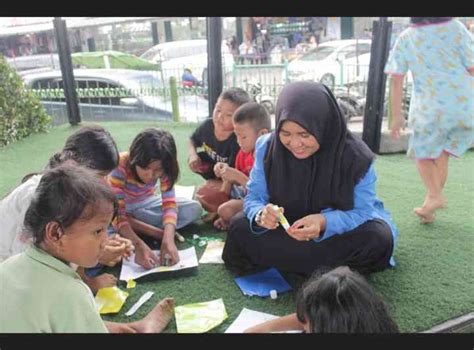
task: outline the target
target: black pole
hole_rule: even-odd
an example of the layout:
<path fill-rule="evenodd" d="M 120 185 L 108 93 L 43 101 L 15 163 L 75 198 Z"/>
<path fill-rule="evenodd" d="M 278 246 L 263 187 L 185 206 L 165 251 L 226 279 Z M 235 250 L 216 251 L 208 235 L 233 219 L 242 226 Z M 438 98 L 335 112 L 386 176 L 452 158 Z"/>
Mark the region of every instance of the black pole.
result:
<path fill-rule="evenodd" d="M 151 28 L 153 43 L 153 45 L 155 45 L 159 44 L 159 40 L 158 29 L 157 22 L 152 22 L 151 24 Z"/>
<path fill-rule="evenodd" d="M 388 21 L 386 17 L 380 17 L 380 21 L 373 21 L 371 53 L 368 81 L 366 100 L 366 106 L 364 115 L 362 139 L 369 147 L 373 152 L 378 153 L 380 147 L 381 131 L 385 93 L 386 77 L 383 71 L 388 55 L 390 48 L 390 39 L 392 23 Z"/>
<path fill-rule="evenodd" d="M 171 23 L 170 21 L 166 21 L 164 22 L 165 36 L 165 41 L 168 42 L 173 41 L 172 30 Z"/>
<path fill-rule="evenodd" d="M 96 47 L 95 38 L 93 37 L 87 39 L 87 43 L 89 52 L 93 52 L 96 51 Z"/>
<path fill-rule="evenodd" d="M 81 120 L 76 91 L 71 58 L 71 53 L 67 33 L 66 22 L 59 17 L 55 17 L 53 21 L 57 43 L 61 70 L 62 73 L 63 85 L 67 108 L 68 118 L 71 125 L 75 125 L 81 122 Z"/>
<path fill-rule="evenodd" d="M 243 30 L 242 21 L 242 17 L 236 17 L 236 31 L 237 45 L 240 45 L 243 41 Z"/>
<path fill-rule="evenodd" d="M 222 24 L 221 17 L 206 17 L 207 35 L 208 65 L 208 91 L 209 115 L 212 116 L 214 106 L 223 88 L 222 73 L 222 60 L 221 55 L 222 33 Z"/>

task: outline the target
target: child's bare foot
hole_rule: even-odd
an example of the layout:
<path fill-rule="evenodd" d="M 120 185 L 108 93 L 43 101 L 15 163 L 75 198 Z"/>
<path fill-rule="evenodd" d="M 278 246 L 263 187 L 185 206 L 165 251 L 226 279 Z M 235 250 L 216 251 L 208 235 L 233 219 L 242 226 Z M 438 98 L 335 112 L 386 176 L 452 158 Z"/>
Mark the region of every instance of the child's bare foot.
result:
<path fill-rule="evenodd" d="M 228 225 L 225 220 L 221 219 L 223 218 L 219 218 L 215 220 L 213 224 L 216 229 L 224 231 L 228 229 Z"/>
<path fill-rule="evenodd" d="M 217 216 L 218 216 L 217 212 L 209 212 L 201 218 L 204 223 L 212 223 L 215 219 L 216 221 Z"/>
<path fill-rule="evenodd" d="M 165 298 L 158 303 L 144 318 L 139 321 L 128 324 L 139 333 L 159 333 L 164 330 L 173 317 L 174 311 L 174 298 Z"/>
<path fill-rule="evenodd" d="M 433 222 L 435 218 L 435 211 L 445 206 L 446 204 L 446 199 L 442 196 L 434 197 L 426 196 L 422 207 L 418 207 L 413 210 L 416 215 L 420 217 L 422 223 L 424 224 Z"/>
<path fill-rule="evenodd" d="M 106 273 L 105 273 L 95 277 L 88 277 L 84 279 L 84 282 L 89 286 L 93 293 L 95 295 L 99 289 L 108 287 L 112 287 L 116 285 L 117 283 L 117 279 L 114 275 Z"/>
<path fill-rule="evenodd" d="M 423 207 L 418 207 L 413 209 L 414 213 L 419 217 L 422 224 L 432 223 L 435 219 L 435 217 L 434 213 L 430 213 L 425 211 Z"/>

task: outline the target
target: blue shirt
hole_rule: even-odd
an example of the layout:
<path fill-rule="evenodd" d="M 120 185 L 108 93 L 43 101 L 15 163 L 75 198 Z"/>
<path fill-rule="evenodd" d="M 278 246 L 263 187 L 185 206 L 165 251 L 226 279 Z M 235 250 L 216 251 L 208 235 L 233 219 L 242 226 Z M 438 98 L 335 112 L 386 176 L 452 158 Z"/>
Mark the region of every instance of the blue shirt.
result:
<path fill-rule="evenodd" d="M 345 233 L 352 230 L 370 220 L 376 219 L 380 219 L 386 222 L 390 227 L 393 239 L 393 244 L 394 248 L 398 235 L 398 231 L 391 219 L 389 213 L 384 208 L 383 203 L 377 197 L 375 192 L 376 176 L 374 166 L 372 163 L 366 174 L 354 188 L 354 208 L 346 211 L 329 208 L 324 209 L 321 213 L 326 218 L 326 227 L 321 236 L 313 240 L 317 243 L 332 236 Z M 269 142 L 271 134 L 264 134 L 257 141 L 255 151 L 255 162 L 250 174 L 250 178 L 247 184 L 248 193 L 244 200 L 244 212 L 251 224 L 251 231 L 256 234 L 260 234 L 268 231 L 265 228 L 253 225 L 255 216 L 265 205 L 269 203 L 269 197 L 263 163 L 263 158 Z M 390 265 L 395 267 L 395 262 L 392 255 L 390 261 Z"/>

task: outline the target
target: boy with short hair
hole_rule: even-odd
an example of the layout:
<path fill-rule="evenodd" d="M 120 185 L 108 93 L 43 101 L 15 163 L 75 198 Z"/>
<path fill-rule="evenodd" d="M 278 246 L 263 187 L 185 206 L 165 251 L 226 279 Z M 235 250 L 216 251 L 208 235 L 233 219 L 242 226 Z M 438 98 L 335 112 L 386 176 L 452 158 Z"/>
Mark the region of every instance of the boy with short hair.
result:
<path fill-rule="evenodd" d="M 258 137 L 271 131 L 271 122 L 270 117 L 266 109 L 261 105 L 255 102 L 251 102 L 243 105 L 236 110 L 233 116 L 233 122 L 234 130 L 240 149 L 236 157 L 235 168 L 225 163 L 217 163 L 214 168 L 215 175 L 223 180 L 223 185 L 221 190 L 230 196 L 231 199 L 220 205 L 217 212 L 220 217 L 214 223 L 215 227 L 222 230 L 227 229 L 229 222 L 234 215 L 243 210 L 243 199 L 246 193 L 246 185 L 249 179 L 250 172 L 253 166 L 254 160 L 255 145 Z"/>
<path fill-rule="evenodd" d="M 188 164 L 191 170 L 200 175 L 208 181 L 197 190 L 196 197 L 209 214 L 206 221 L 211 221 L 218 215 L 214 212 L 218 209 L 214 204 L 222 200 L 222 195 L 218 190 L 221 186 L 220 181 L 213 180 L 216 178 L 213 169 L 215 164 L 219 162 L 228 164 L 233 167 L 235 163 L 236 156 L 239 151 L 239 146 L 235 135 L 232 121 L 232 117 L 236 109 L 245 103 L 250 102 L 250 98 L 246 91 L 240 88 L 230 88 L 221 93 L 215 105 L 212 117 L 202 122 L 190 137 L 188 151 Z M 196 149 L 202 147 L 202 151 L 198 153 Z"/>

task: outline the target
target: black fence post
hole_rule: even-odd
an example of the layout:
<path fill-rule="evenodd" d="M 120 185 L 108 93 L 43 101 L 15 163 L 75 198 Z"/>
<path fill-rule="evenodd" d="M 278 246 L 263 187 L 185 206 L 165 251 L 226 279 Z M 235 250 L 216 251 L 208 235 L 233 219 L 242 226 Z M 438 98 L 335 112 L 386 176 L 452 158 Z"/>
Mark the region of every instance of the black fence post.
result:
<path fill-rule="evenodd" d="M 374 21 L 373 26 L 371 52 L 365 110 L 364 117 L 362 139 L 369 147 L 373 152 L 378 153 L 380 148 L 381 132 L 384 105 L 386 77 L 383 71 L 388 55 L 390 48 L 390 40 L 392 23 L 388 21 L 386 17 L 381 17 L 379 21 Z"/>
<path fill-rule="evenodd" d="M 236 17 L 236 31 L 237 45 L 240 45 L 243 41 L 243 30 L 242 21 L 242 17 Z"/>
<path fill-rule="evenodd" d="M 159 40 L 158 29 L 157 22 L 152 22 L 151 25 L 151 30 L 153 42 L 153 45 L 155 45 L 159 44 Z"/>
<path fill-rule="evenodd" d="M 66 102 L 68 118 L 71 125 L 75 125 L 81 122 L 80 112 L 78 104 L 77 94 L 75 88 L 75 84 L 73 71 L 71 57 L 71 53 L 68 40 L 66 22 L 59 17 L 55 17 L 53 21 L 57 43 L 63 82 L 63 86 Z"/>
<path fill-rule="evenodd" d="M 223 88 L 221 47 L 222 41 L 222 24 L 221 17 L 206 17 L 207 33 L 208 66 L 208 91 L 209 115 L 212 116 L 214 106 Z"/>
<path fill-rule="evenodd" d="M 173 39 L 171 23 L 170 21 L 166 21 L 164 22 L 165 36 L 165 41 L 168 42 L 173 41 Z"/>

